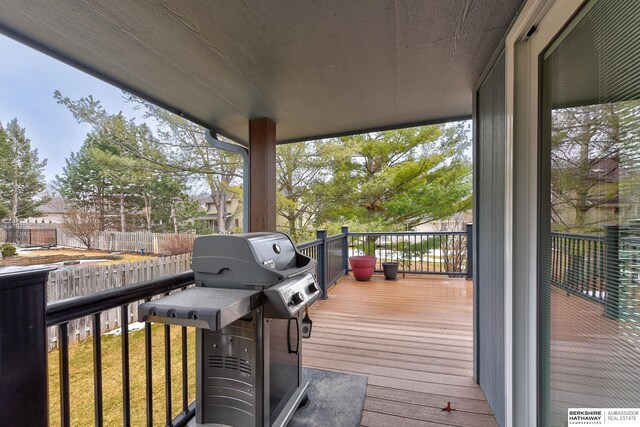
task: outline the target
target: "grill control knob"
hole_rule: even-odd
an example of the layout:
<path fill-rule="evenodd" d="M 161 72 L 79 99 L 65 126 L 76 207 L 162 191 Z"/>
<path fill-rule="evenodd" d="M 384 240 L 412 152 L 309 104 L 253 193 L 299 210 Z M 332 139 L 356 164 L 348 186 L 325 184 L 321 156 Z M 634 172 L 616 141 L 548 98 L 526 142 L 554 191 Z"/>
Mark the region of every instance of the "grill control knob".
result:
<path fill-rule="evenodd" d="M 294 305 L 298 305 L 304 302 L 304 295 L 300 292 L 296 292 L 296 293 L 292 295 L 291 300 L 292 304 Z"/>
<path fill-rule="evenodd" d="M 308 292 L 311 294 L 318 292 L 320 290 L 318 286 L 315 282 L 312 282 L 308 287 Z"/>

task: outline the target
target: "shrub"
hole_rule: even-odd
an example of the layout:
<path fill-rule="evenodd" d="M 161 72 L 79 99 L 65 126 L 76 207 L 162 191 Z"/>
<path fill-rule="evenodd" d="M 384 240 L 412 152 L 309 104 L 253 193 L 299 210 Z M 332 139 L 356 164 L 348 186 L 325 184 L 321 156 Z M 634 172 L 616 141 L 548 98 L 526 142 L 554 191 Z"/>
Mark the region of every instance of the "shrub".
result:
<path fill-rule="evenodd" d="M 166 240 L 162 245 L 162 252 L 166 254 L 175 255 L 189 253 L 191 253 L 193 249 L 193 241 L 196 236 L 194 235 L 178 234 L 174 234 L 167 237 Z"/>
<path fill-rule="evenodd" d="M 2 257 L 10 257 L 16 255 L 17 252 L 15 246 L 9 243 L 5 243 L 1 245 L 0 246 L 0 252 L 2 253 Z"/>

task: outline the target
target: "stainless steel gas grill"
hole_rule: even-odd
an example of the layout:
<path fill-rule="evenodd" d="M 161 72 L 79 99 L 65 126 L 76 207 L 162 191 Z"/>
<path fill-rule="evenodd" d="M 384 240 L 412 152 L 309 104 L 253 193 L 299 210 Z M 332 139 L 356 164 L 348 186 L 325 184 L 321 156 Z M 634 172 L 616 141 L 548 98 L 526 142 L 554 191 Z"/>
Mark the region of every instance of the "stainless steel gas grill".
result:
<path fill-rule="evenodd" d="M 308 384 L 301 381 L 301 325 L 303 308 L 317 299 L 321 293 L 310 270 L 315 267 L 316 261 L 298 253 L 289 237 L 281 233 L 251 233 L 242 235 L 199 236 L 194 242 L 192 263 L 196 287 L 143 304 L 139 308 L 140 319 L 147 321 L 196 327 L 196 416 L 192 426 L 285 426 L 305 396 Z"/>

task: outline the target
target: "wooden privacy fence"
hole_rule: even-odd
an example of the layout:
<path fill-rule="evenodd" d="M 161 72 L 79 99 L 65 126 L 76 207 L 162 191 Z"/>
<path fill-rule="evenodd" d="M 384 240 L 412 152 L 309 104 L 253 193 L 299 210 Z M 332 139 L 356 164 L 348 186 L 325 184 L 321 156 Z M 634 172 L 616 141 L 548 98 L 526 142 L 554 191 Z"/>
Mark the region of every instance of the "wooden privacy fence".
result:
<path fill-rule="evenodd" d="M 143 232 L 114 232 L 107 231 L 97 233 L 92 245 L 92 249 L 114 252 L 140 252 L 142 248 L 146 253 L 164 254 L 171 253 L 171 248 L 177 239 L 183 239 L 193 241 L 198 235 L 192 234 L 157 233 Z M 87 247 L 77 238 L 64 229 L 60 228 L 57 231 L 57 241 L 59 246 L 63 246 L 75 248 L 83 248 Z"/>
<path fill-rule="evenodd" d="M 84 296 L 108 289 L 118 288 L 132 284 L 168 276 L 187 271 L 191 269 L 191 253 L 173 256 L 154 258 L 143 261 L 113 265 L 67 268 L 58 269 L 49 273 L 47 287 L 47 303 L 74 297 Z M 82 341 L 91 335 L 93 317 L 89 316 L 70 322 L 68 328 L 70 342 Z M 121 326 L 120 309 L 113 309 L 104 312 L 101 317 L 101 331 L 108 331 Z M 48 330 L 48 344 L 49 350 L 58 347 L 58 328 L 51 326 Z M 138 303 L 131 303 L 128 308 L 128 322 L 137 322 L 137 313 Z"/>
<path fill-rule="evenodd" d="M 19 245 L 28 246 L 35 245 L 39 246 L 44 245 L 57 245 L 57 230 L 49 224 L 38 224 L 36 227 L 35 224 L 13 223 L 2 223 L 0 226 L 0 243 L 5 242 Z"/>

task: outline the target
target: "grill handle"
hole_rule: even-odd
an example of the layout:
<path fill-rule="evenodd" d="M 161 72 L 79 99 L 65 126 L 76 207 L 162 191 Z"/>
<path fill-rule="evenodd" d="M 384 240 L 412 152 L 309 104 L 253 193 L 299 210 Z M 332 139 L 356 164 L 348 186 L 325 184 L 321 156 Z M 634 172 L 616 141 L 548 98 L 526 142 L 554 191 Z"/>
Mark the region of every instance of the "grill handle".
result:
<path fill-rule="evenodd" d="M 299 331 L 299 323 L 297 315 L 296 317 L 291 317 L 288 322 L 287 329 L 287 340 L 288 350 L 289 354 L 298 354 L 300 342 Z M 296 345 L 295 350 L 292 349 L 291 340 L 291 322 L 295 320 L 296 336 Z"/>

